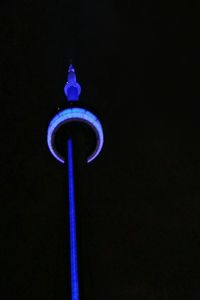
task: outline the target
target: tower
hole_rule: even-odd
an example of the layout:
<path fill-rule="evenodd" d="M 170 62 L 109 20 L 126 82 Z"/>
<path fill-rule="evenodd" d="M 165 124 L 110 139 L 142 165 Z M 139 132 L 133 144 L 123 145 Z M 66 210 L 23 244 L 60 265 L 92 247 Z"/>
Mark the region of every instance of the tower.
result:
<path fill-rule="evenodd" d="M 101 123 L 97 117 L 91 112 L 77 105 L 81 91 L 81 87 L 76 80 L 75 68 L 70 64 L 68 71 L 68 79 L 65 85 L 64 90 L 67 100 L 67 107 L 63 110 L 59 111 L 51 121 L 48 127 L 47 136 L 47 141 L 49 149 L 53 156 L 61 163 L 67 165 L 68 189 L 69 224 L 69 233 L 70 247 L 69 251 L 70 255 L 70 273 L 71 295 L 71 300 L 79 300 L 79 283 L 78 268 L 77 245 L 76 207 L 76 195 L 74 175 L 74 152 L 78 137 L 76 133 L 77 129 L 74 125 L 85 126 L 91 130 L 95 138 L 95 145 L 87 157 L 87 162 L 89 163 L 97 157 L 101 150 L 103 145 L 104 139 L 103 131 Z M 61 148 L 60 141 L 62 139 L 62 146 Z M 60 134 L 61 130 L 63 134 Z"/>

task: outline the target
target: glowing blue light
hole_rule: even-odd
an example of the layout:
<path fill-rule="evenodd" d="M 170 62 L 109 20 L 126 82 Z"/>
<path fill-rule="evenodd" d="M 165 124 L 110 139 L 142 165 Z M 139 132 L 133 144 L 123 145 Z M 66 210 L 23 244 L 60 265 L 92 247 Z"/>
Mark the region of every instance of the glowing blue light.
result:
<path fill-rule="evenodd" d="M 81 87 L 77 81 L 76 80 L 76 75 L 74 67 L 71 65 L 70 64 L 68 71 L 68 79 L 67 83 L 66 83 L 64 88 L 64 92 L 66 96 L 68 101 L 77 101 L 79 100 L 79 96 L 81 92 Z"/>
<path fill-rule="evenodd" d="M 76 227 L 76 222 L 75 201 L 74 180 L 73 159 L 73 146 L 72 141 L 73 140 L 69 139 L 67 144 L 68 150 L 68 182 L 69 204 L 69 213 L 70 245 L 70 256 L 71 278 L 71 300 L 79 300 L 79 291 L 78 272 L 77 252 L 77 248 Z"/>
<path fill-rule="evenodd" d="M 58 153 L 54 145 L 54 138 L 57 131 L 59 127 L 66 123 L 73 122 L 81 122 L 85 123 L 91 127 L 95 133 L 97 141 L 96 146 L 92 154 L 88 157 L 87 161 L 88 163 L 95 159 L 98 155 L 102 149 L 104 140 L 103 131 L 101 124 L 98 118 L 92 113 L 82 108 L 76 108 L 78 107 L 74 108 L 69 108 L 59 112 L 52 120 L 49 125 L 47 135 L 47 141 L 49 149 L 52 154 L 56 159 L 62 163 L 66 162 L 65 161 L 63 157 Z"/>

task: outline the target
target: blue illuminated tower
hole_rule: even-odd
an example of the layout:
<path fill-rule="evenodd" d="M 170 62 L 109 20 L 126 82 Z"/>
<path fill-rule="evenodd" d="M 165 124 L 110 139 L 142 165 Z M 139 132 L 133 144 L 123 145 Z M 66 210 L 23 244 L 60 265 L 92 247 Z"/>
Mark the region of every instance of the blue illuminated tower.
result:
<path fill-rule="evenodd" d="M 64 88 L 64 92 L 67 98 L 67 107 L 63 110 L 59 111 L 49 124 L 47 135 L 47 141 L 49 149 L 52 154 L 59 162 L 67 164 L 68 180 L 68 193 L 69 215 L 69 229 L 70 251 L 70 270 L 71 292 L 71 300 L 79 300 L 79 283 L 78 268 L 77 245 L 76 213 L 76 199 L 74 173 L 74 154 L 75 140 L 76 136 L 74 136 L 73 131 L 69 125 L 77 123 L 79 124 L 86 125 L 90 128 L 95 135 L 95 146 L 87 158 L 88 163 L 95 159 L 102 149 L 104 139 L 102 126 L 98 118 L 94 114 L 87 110 L 78 106 L 77 105 L 81 91 L 81 87 L 77 82 L 74 67 L 70 64 L 68 71 L 68 80 Z M 55 141 L 59 139 L 59 131 L 65 125 L 67 132 L 64 138 L 66 149 L 63 154 Z"/>

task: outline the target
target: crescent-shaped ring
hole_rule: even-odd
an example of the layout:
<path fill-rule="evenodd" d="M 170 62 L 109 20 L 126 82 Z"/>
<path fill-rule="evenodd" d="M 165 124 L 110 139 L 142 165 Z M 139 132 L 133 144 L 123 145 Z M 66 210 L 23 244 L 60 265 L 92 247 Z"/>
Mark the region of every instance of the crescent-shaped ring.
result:
<path fill-rule="evenodd" d="M 100 152 L 103 146 L 104 138 L 102 126 L 99 120 L 94 114 L 87 110 L 82 108 L 74 107 L 72 108 L 68 108 L 59 112 L 51 121 L 48 127 L 47 136 L 47 141 L 49 149 L 52 154 L 59 162 L 64 163 L 65 163 L 65 159 L 58 152 L 54 144 L 54 138 L 57 131 L 62 125 L 71 122 L 81 122 L 85 123 L 90 126 L 90 127 L 94 132 L 96 136 L 96 146 L 94 150 L 91 155 L 87 158 L 87 162 L 89 163 L 90 162 L 96 158 Z"/>

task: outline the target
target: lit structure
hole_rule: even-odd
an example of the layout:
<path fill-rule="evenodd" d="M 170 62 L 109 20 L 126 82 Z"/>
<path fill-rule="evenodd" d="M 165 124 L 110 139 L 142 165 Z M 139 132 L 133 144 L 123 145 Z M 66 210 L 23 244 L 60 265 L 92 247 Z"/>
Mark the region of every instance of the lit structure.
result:
<path fill-rule="evenodd" d="M 69 124 L 74 123 L 85 124 L 92 130 L 95 135 L 96 141 L 96 145 L 93 150 L 89 155 L 87 159 L 88 163 L 95 159 L 102 149 L 104 139 L 102 126 L 98 118 L 94 114 L 87 110 L 76 106 L 81 92 L 81 86 L 77 83 L 75 71 L 71 64 L 68 71 L 68 80 L 64 88 L 64 92 L 67 98 L 68 104 L 70 107 L 58 112 L 54 118 L 51 121 L 48 128 L 47 137 L 47 141 L 49 149 L 52 154 L 59 162 L 67 164 L 68 176 L 68 192 L 69 214 L 69 228 L 70 250 L 70 254 L 71 300 L 79 300 L 79 291 L 78 268 L 77 245 L 76 218 L 75 188 L 74 183 L 74 137 L 72 132 L 68 128 L 68 133 L 65 138 L 66 150 L 63 155 L 59 150 L 55 142 L 55 138 L 60 128 Z"/>

